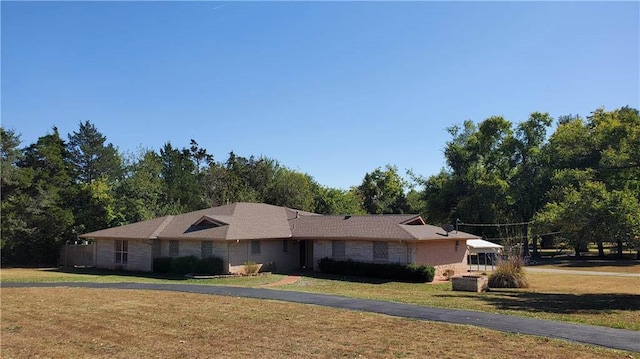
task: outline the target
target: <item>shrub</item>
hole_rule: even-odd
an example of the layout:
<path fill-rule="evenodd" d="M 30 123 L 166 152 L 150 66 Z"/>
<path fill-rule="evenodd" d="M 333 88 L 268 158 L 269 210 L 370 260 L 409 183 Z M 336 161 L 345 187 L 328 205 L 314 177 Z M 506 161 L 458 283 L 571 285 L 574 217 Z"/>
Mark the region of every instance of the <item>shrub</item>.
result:
<path fill-rule="evenodd" d="M 451 280 L 451 279 L 455 274 L 455 270 L 450 268 L 448 269 L 446 269 L 443 273 L 443 275 L 447 281 Z"/>
<path fill-rule="evenodd" d="M 222 258 L 212 256 L 210 257 L 199 259 L 192 263 L 191 273 L 196 274 L 211 275 L 220 274 L 224 273 L 224 267 Z"/>
<path fill-rule="evenodd" d="M 260 268 L 260 266 L 255 262 L 251 261 L 249 262 L 245 262 L 244 265 L 244 273 L 247 275 L 252 275 L 257 274 Z"/>
<path fill-rule="evenodd" d="M 224 273 L 223 259 L 218 257 L 210 257 L 199 259 L 194 256 L 186 256 L 174 258 L 168 257 L 155 258 L 153 261 L 153 271 L 157 273 L 170 274 L 185 274 L 189 273 L 209 275 L 220 274 Z"/>
<path fill-rule="evenodd" d="M 390 279 L 411 282 L 432 282 L 435 274 L 435 268 L 430 266 L 410 264 L 409 265 L 393 264 L 380 264 L 374 263 L 358 262 L 351 260 L 340 261 L 325 257 L 319 260 L 319 268 L 321 272 L 329 274 L 342 275 L 347 275 L 364 277 Z"/>
<path fill-rule="evenodd" d="M 194 264 L 198 259 L 197 257 L 193 256 L 186 256 L 182 257 L 172 258 L 171 265 L 171 273 L 176 274 L 185 274 L 190 273 L 192 268 Z"/>
<path fill-rule="evenodd" d="M 497 266 L 496 271 L 491 274 L 488 281 L 489 287 L 496 288 L 528 288 L 529 283 L 523 268 L 523 263 L 521 258 L 516 254 L 510 254 L 504 259 L 499 259 Z"/>
<path fill-rule="evenodd" d="M 153 263 L 153 271 L 157 273 L 160 273 L 167 274 L 171 272 L 171 264 L 172 258 L 168 257 L 162 257 L 160 258 L 154 258 Z"/>

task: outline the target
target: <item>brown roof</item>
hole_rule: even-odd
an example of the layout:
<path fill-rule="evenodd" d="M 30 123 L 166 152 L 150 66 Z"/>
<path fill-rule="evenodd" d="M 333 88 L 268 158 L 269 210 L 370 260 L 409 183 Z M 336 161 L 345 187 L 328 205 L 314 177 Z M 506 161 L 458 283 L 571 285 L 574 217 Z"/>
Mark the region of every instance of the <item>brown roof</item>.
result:
<path fill-rule="evenodd" d="M 360 238 L 379 239 L 414 239 L 409 233 L 403 230 L 400 224 L 414 219 L 420 216 L 412 215 L 358 215 L 356 216 L 315 216 L 311 217 L 307 216 L 292 220 L 292 228 L 293 236 L 297 238 L 352 238 L 356 239 Z"/>
<path fill-rule="evenodd" d="M 234 203 L 227 205 L 210 208 L 173 216 L 168 216 L 84 234 L 79 237 L 86 238 L 198 239 L 232 240 L 295 238 L 304 239 L 381 239 L 398 240 L 459 239 L 476 238 L 476 236 L 461 232 L 451 232 L 448 237 L 441 228 L 424 224 L 420 215 L 369 215 L 347 216 L 326 216 L 282 207 L 259 203 Z"/>
<path fill-rule="evenodd" d="M 448 239 L 470 239 L 479 238 L 478 236 L 469 233 L 458 231 L 452 231 L 447 234 L 445 230 L 440 227 L 435 226 L 431 225 L 400 225 L 406 231 L 413 237 L 418 240 Z"/>

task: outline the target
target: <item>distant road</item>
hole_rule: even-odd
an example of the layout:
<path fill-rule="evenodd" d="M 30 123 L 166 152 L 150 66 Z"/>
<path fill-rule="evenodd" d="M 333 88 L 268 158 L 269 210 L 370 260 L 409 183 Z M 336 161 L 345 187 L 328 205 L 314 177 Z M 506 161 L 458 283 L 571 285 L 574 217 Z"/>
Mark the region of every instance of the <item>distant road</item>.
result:
<path fill-rule="evenodd" d="M 640 278 L 640 273 L 629 273 L 609 272 L 593 271 L 571 270 L 547 268 L 525 267 L 525 270 L 529 272 L 552 273 L 565 274 L 588 275 L 608 276 L 625 277 L 635 277 Z"/>

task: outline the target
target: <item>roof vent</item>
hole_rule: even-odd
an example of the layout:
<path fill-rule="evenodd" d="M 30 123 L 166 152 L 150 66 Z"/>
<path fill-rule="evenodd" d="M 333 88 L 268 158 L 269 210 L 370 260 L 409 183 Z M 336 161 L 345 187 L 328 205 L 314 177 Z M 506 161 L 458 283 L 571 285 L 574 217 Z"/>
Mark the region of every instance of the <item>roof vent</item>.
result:
<path fill-rule="evenodd" d="M 345 215 L 344 220 L 350 219 L 352 216 L 350 215 Z"/>
<path fill-rule="evenodd" d="M 295 214 L 295 218 L 298 219 L 299 217 L 299 211 L 296 211 Z"/>

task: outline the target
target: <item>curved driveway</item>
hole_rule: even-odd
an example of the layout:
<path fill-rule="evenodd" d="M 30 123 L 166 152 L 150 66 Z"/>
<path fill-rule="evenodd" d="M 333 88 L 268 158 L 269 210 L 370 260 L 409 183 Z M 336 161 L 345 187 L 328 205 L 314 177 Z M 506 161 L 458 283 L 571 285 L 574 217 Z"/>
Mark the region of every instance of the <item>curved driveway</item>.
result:
<path fill-rule="evenodd" d="M 623 350 L 640 352 L 640 332 L 634 331 L 578 324 L 472 311 L 448 309 L 374 300 L 359 299 L 340 296 L 258 288 L 251 288 L 181 284 L 134 283 L 89 283 L 62 282 L 58 283 L 1 283 L 1 288 L 30 287 L 69 287 L 111 289 L 156 290 L 263 299 L 309 304 L 396 316 L 431 321 L 477 326 L 505 332 L 526 334 L 567 340 Z"/>

